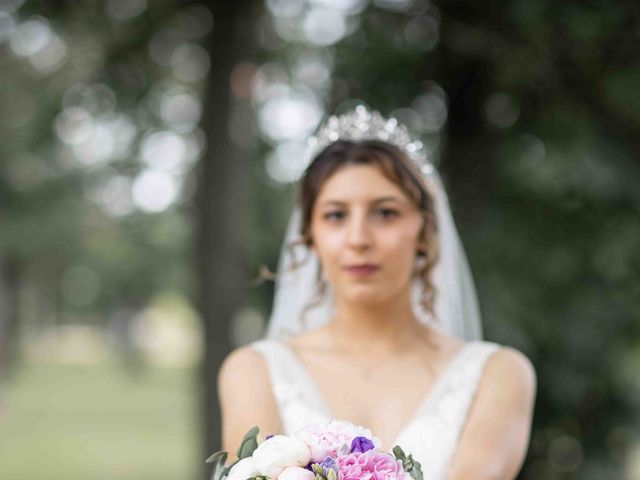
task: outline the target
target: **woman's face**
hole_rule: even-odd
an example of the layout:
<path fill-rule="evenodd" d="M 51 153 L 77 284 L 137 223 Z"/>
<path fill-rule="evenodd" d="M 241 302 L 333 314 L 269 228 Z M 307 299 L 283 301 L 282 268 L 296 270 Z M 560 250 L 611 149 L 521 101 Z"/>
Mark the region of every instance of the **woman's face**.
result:
<path fill-rule="evenodd" d="M 422 224 L 422 218 L 416 206 L 397 185 L 387 178 L 377 165 L 349 165 L 341 168 L 326 180 L 320 191 L 313 208 L 311 222 L 312 248 L 319 257 L 324 273 L 338 299 L 374 304 L 383 303 L 408 290 L 419 243 L 418 237 Z"/>

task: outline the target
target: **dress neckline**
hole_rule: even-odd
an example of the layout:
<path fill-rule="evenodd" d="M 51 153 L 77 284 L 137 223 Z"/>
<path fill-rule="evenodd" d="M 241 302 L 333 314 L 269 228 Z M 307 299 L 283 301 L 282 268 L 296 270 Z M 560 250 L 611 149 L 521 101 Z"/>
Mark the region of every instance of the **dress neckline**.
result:
<path fill-rule="evenodd" d="M 470 346 L 476 342 L 469 341 L 462 345 L 448 362 L 441 373 L 423 395 L 416 409 L 407 422 L 395 435 L 390 444 L 392 449 L 399 441 L 419 417 L 422 412 L 426 410 L 437 397 L 439 393 L 444 387 L 446 378 L 450 376 L 461 361 L 465 352 L 469 350 Z M 303 379 L 307 384 L 312 393 L 311 397 L 315 399 L 321 414 L 325 416 L 328 420 L 340 418 L 334 415 L 329 406 L 316 381 L 314 380 L 309 371 L 293 348 L 283 340 L 276 340 L 276 343 L 280 345 L 290 358 L 290 360 L 299 370 Z"/>

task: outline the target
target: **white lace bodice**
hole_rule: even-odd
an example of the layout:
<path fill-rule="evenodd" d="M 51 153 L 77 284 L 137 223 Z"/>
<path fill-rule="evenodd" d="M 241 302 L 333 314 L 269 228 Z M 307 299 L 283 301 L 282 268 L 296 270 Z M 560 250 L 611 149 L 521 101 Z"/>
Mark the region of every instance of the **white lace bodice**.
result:
<path fill-rule="evenodd" d="M 450 464 L 457 445 L 458 439 L 479 385 L 486 361 L 492 353 L 500 347 L 496 343 L 482 341 L 473 341 L 465 344 L 436 381 L 408 424 L 398 434 L 392 445 L 400 445 L 406 453 L 410 453 L 421 463 L 425 480 L 447 480 Z M 331 419 L 331 414 L 317 386 L 297 356 L 285 342 L 271 339 L 263 339 L 252 343 L 251 347 L 261 353 L 267 361 L 273 393 L 277 402 L 285 434 L 289 435 L 307 424 L 317 421 L 327 421 Z"/>

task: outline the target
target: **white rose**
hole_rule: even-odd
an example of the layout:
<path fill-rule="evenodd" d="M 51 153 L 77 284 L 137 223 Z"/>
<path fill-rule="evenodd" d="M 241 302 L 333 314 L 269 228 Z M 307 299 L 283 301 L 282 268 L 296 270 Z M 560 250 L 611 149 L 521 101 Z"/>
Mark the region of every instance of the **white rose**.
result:
<path fill-rule="evenodd" d="M 225 480 L 245 480 L 248 478 L 258 475 L 259 471 L 256 466 L 254 459 L 251 457 L 245 457 L 237 462 L 230 470 Z"/>
<path fill-rule="evenodd" d="M 290 437 L 282 435 L 276 435 L 261 443 L 254 451 L 252 456 L 254 460 L 255 465 L 260 473 L 274 479 L 287 467 L 294 466 L 302 467 L 307 465 L 310 460 L 310 452 L 308 447 L 303 441 Z"/>
<path fill-rule="evenodd" d="M 277 480 L 315 480 L 315 474 L 307 469 L 300 467 L 287 467 L 278 476 Z"/>

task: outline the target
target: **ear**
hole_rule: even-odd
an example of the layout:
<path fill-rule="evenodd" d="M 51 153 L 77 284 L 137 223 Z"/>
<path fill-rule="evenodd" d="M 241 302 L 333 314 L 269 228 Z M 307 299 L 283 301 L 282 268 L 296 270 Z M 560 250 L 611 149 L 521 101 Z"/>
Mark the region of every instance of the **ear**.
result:
<path fill-rule="evenodd" d="M 427 256 L 428 246 L 426 243 L 423 239 L 419 239 L 416 243 L 416 254 L 418 255 Z"/>
<path fill-rule="evenodd" d="M 427 252 L 428 247 L 424 239 L 425 232 L 426 226 L 424 220 L 423 221 L 416 239 L 416 255 L 426 255 L 426 250 Z"/>
<path fill-rule="evenodd" d="M 307 233 L 308 241 L 307 248 L 314 253 L 318 253 L 316 251 L 315 243 L 310 231 Z"/>

